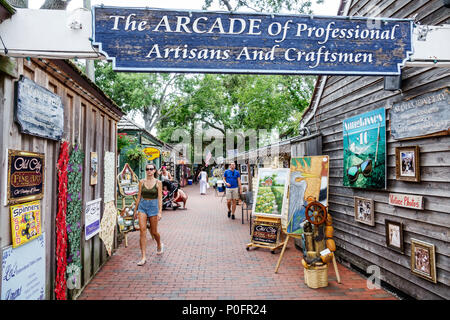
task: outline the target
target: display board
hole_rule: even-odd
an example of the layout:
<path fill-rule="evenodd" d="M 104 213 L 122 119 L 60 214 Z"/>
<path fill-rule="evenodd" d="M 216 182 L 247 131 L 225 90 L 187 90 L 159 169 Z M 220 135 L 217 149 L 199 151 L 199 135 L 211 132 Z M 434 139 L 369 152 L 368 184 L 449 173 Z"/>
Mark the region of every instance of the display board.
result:
<path fill-rule="evenodd" d="M 93 44 L 99 46 L 99 51 L 112 61 L 114 70 L 124 71 L 239 73 L 302 74 L 384 75 L 400 74 L 400 68 L 412 53 L 412 40 L 413 20 L 383 18 L 355 17 L 350 18 L 339 16 L 329 17 L 297 15 L 179 10 L 94 6 L 92 10 L 93 14 Z"/>
<path fill-rule="evenodd" d="M 251 240 L 253 243 L 257 243 L 267 245 L 274 245 L 278 243 L 279 238 L 281 230 L 281 226 L 277 223 L 263 222 L 255 222 L 252 227 L 252 231 Z"/>
<path fill-rule="evenodd" d="M 40 86 L 33 81 L 21 75 L 19 81 L 16 82 L 16 92 L 15 111 L 14 115 L 15 121 L 19 124 L 20 130 L 23 133 L 54 140 L 60 140 L 64 131 L 64 106 L 61 97 L 41 86 Z"/>
<path fill-rule="evenodd" d="M 28 201 L 41 199 L 43 198 L 44 182 L 45 155 L 44 154 L 25 151 L 12 150 L 8 150 L 8 164 L 7 187 L 7 203 L 12 204 Z"/>
<path fill-rule="evenodd" d="M 45 233 L 43 233 L 35 239 L 19 247 L 15 248 L 8 246 L 2 250 L 2 267 L 1 290 L 1 300 L 45 300 L 46 276 Z"/>
<path fill-rule="evenodd" d="M 344 120 L 343 125 L 343 185 L 350 187 L 374 189 L 386 189 L 386 121 L 384 108 L 380 108 L 369 112 L 349 118 Z"/>
<path fill-rule="evenodd" d="M 100 232 L 101 201 L 102 199 L 100 198 L 86 203 L 85 214 L 85 240 L 88 240 Z"/>
<path fill-rule="evenodd" d="M 319 202 L 326 207 L 328 206 L 328 192 L 329 170 L 329 157 L 325 155 L 323 156 L 317 156 L 297 158 L 292 158 L 290 166 L 290 176 L 289 199 L 288 214 L 286 223 L 282 220 L 284 230 L 289 234 L 301 235 L 304 231 L 301 225 L 305 220 L 305 210 L 308 203 L 315 201 Z"/>
<path fill-rule="evenodd" d="M 41 212 L 41 202 L 38 200 L 34 201 L 10 206 L 11 216 L 11 223 L 12 241 L 13 249 L 28 242 L 38 237 L 42 233 Z"/>

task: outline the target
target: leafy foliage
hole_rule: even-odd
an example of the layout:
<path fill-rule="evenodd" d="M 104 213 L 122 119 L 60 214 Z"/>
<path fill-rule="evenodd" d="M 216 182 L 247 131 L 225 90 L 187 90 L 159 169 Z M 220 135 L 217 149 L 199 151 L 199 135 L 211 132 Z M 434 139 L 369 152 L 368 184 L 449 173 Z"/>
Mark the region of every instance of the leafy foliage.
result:
<path fill-rule="evenodd" d="M 229 11 L 235 11 L 242 8 L 251 10 L 259 12 L 276 13 L 284 11 L 288 11 L 298 13 L 304 13 L 308 14 L 312 13 L 311 6 L 313 1 L 309 0 L 205 0 L 204 2 L 203 9 L 207 9 L 211 7 L 213 3 L 217 3 Z M 323 0 L 316 0 L 316 3 L 323 3 Z"/>

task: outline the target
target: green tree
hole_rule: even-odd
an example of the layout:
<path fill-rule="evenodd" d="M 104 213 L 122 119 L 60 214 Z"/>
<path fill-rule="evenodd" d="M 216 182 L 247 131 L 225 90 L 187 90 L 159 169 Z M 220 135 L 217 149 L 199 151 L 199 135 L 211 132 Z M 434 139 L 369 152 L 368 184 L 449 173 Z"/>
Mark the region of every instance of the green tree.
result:
<path fill-rule="evenodd" d="M 246 8 L 250 9 L 254 11 L 263 12 L 272 12 L 277 13 L 283 11 L 288 11 L 298 13 L 304 13 L 308 14 L 312 13 L 311 7 L 313 1 L 309 0 L 205 0 L 204 2 L 203 9 L 207 9 L 211 7 L 213 3 L 217 3 L 222 7 L 227 9 L 228 11 L 232 12 L 236 11 L 241 8 Z M 323 3 L 323 0 L 316 0 L 315 3 Z"/>

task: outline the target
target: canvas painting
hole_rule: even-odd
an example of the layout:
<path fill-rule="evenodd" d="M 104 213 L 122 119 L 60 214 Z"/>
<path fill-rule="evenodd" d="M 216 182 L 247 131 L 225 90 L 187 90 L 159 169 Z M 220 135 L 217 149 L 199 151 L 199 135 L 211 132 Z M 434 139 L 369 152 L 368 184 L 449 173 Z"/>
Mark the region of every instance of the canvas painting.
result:
<path fill-rule="evenodd" d="M 280 169 L 260 168 L 258 171 L 258 175 L 255 194 L 256 194 L 255 200 L 253 206 L 252 214 L 256 216 L 261 216 L 281 218 L 284 213 L 285 203 L 289 181 L 289 169 Z"/>
<path fill-rule="evenodd" d="M 350 187 L 374 189 L 386 189 L 386 128 L 385 109 L 381 108 L 344 120 L 343 125 L 343 164 L 344 168 L 343 185 Z"/>
<path fill-rule="evenodd" d="M 303 233 L 303 229 L 301 225 L 305 220 L 305 209 L 308 204 L 313 201 L 321 202 L 326 208 L 328 204 L 328 190 L 329 168 L 329 160 L 328 156 L 311 156 L 313 157 L 291 158 L 290 177 L 289 202 L 288 217 L 285 230 L 290 234 L 297 234 L 299 235 Z"/>

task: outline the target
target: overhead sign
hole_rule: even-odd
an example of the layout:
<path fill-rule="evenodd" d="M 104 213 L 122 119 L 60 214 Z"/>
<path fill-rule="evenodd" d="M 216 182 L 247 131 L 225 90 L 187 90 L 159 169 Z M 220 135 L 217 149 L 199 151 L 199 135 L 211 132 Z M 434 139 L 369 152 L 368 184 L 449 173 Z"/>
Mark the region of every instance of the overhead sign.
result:
<path fill-rule="evenodd" d="M 43 87 L 40 86 L 33 81 L 23 76 L 16 83 L 15 120 L 19 125 L 21 132 L 35 136 L 56 140 L 60 140 L 64 131 L 64 106 L 61 97 Z"/>
<path fill-rule="evenodd" d="M 332 74 L 355 75 L 391 75 L 400 74 L 400 68 L 412 53 L 412 37 L 413 21 L 402 19 L 347 17 L 328 17 L 297 15 L 280 15 L 253 13 L 246 14 L 198 11 L 166 10 L 145 8 L 103 7 L 93 7 L 93 44 L 99 46 L 99 51 L 112 60 L 114 70 L 125 71 L 240 73 L 283 74 Z"/>
<path fill-rule="evenodd" d="M 146 155 L 147 159 L 150 161 L 160 157 L 160 150 L 157 149 L 152 147 L 146 147 L 148 148 L 144 148 L 143 151 Z"/>
<path fill-rule="evenodd" d="M 443 132 L 450 132 L 450 102 L 449 87 L 419 96 L 407 101 L 403 101 L 394 104 L 390 110 L 390 124 L 391 134 L 395 140 L 405 139 Z"/>

